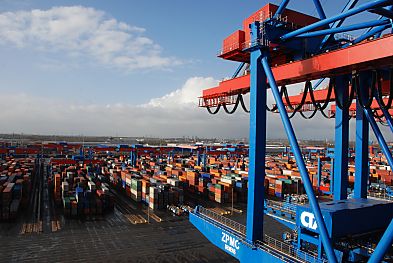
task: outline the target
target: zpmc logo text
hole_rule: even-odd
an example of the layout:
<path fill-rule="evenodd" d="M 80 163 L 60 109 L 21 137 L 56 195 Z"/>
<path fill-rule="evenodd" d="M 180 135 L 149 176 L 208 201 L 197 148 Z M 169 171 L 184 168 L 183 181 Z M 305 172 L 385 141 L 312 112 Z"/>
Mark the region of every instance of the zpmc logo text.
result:
<path fill-rule="evenodd" d="M 236 255 L 236 251 L 240 248 L 239 244 L 239 240 L 231 236 L 226 233 L 222 232 L 222 239 L 221 239 L 224 244 L 225 244 L 224 249 L 228 251 L 235 255 Z"/>

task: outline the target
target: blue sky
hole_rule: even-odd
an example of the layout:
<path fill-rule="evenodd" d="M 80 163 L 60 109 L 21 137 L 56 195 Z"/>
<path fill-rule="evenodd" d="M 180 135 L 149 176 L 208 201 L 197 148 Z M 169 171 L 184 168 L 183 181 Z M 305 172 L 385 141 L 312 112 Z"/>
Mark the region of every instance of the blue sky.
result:
<path fill-rule="evenodd" d="M 268 1 L 233 1 L 217 0 L 187 1 L 183 0 L 155 1 L 112 0 L 108 1 L 87 0 L 83 1 L 67 0 L 28 1 L 0 0 L 0 87 L 3 112 L 0 116 L 0 120 L 7 123 L 0 132 L 8 132 L 103 135 L 154 136 L 174 136 L 247 137 L 247 115 L 241 114 L 229 117 L 222 114 L 214 118 L 195 106 L 197 96 L 202 89 L 214 85 L 219 80 L 232 74 L 236 67 L 235 63 L 224 61 L 215 57 L 223 39 L 241 26 L 242 20 L 263 6 Z M 317 14 L 311 0 L 293 1 L 288 7 L 313 15 Z M 322 0 L 327 15 L 339 12 L 343 1 Z M 272 0 L 272 4 L 281 2 Z M 56 20 L 63 23 L 56 25 Z"/>

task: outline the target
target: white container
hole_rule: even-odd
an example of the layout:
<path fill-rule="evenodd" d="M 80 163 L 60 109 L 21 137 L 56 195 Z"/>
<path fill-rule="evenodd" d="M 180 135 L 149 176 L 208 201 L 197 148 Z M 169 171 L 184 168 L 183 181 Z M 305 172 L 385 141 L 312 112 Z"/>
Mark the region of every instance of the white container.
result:
<path fill-rule="evenodd" d="M 96 186 L 94 182 L 90 181 L 89 180 L 88 185 L 89 189 L 93 191 L 96 190 Z"/>
<path fill-rule="evenodd" d="M 62 187 L 62 191 L 64 192 L 68 192 L 69 190 L 69 186 L 68 182 L 62 182 L 62 186 L 60 187 Z"/>

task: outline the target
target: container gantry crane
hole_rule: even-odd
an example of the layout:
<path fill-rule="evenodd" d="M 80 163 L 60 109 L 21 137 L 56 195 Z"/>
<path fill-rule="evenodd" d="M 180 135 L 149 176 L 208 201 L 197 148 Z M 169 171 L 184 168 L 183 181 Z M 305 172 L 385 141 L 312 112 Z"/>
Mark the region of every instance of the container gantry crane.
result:
<path fill-rule="evenodd" d="M 218 56 L 223 59 L 241 62 L 232 79 L 221 81 L 217 87 L 204 90 L 199 102 L 199 107 L 204 107 L 213 115 L 222 108 L 228 113 L 233 114 L 239 105 L 250 114 L 248 202 L 246 226 L 219 216 L 200 206 L 190 212 L 190 221 L 216 246 L 243 262 L 388 262 L 393 239 L 393 202 L 367 198 L 367 188 L 369 172 L 368 157 L 369 125 L 370 125 L 389 164 L 393 169 L 393 157 L 376 121 L 384 121 L 393 129 L 391 115 L 393 48 L 392 22 L 393 16 L 393 0 L 374 0 L 361 4 L 354 0 L 347 1 L 340 13 L 327 18 L 320 0 L 313 0 L 319 18 L 300 13 L 286 8 L 290 0 L 283 0 L 279 6 L 268 4 L 244 21 L 242 30 L 237 31 L 224 40 L 223 48 Z M 327 117 L 335 117 L 334 179 L 333 201 L 319 203 L 314 193 L 311 181 L 290 119 L 295 113 L 306 111 L 320 112 Z M 307 205 L 286 206 L 265 199 L 264 192 L 266 134 L 266 115 L 268 110 L 279 113 L 302 179 L 309 201 Z M 264 235 L 263 228 L 264 215 L 272 209 L 279 211 L 274 218 L 295 231 L 294 240 L 285 243 Z M 353 199 L 347 197 L 348 176 L 349 116 L 356 116 L 355 178 Z M 348 18 L 366 13 L 379 14 L 379 19 L 347 25 L 343 22 Z M 307 85 L 300 96 L 287 96 L 287 85 L 303 82 Z M 267 108 L 267 92 L 270 88 L 276 103 L 272 108 Z M 355 38 L 346 33 L 366 28 L 366 32 Z M 246 107 L 242 95 L 250 92 L 250 110 Z M 329 87 L 321 90 L 317 86 L 329 78 Z M 336 103 L 328 115 L 324 111 L 330 103 Z M 315 86 L 310 85 L 312 80 L 319 80 Z"/>

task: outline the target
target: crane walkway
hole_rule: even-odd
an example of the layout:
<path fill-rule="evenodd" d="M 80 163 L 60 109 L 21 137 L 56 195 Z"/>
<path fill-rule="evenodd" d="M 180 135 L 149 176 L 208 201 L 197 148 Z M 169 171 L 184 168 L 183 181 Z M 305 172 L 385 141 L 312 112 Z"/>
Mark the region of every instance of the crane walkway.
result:
<path fill-rule="evenodd" d="M 266 235 L 264 237 L 263 241 L 258 240 L 254 242 L 247 240 L 246 235 L 246 226 L 239 223 L 224 216 L 218 214 L 208 209 L 198 206 L 195 210 L 191 211 L 191 213 L 223 230 L 228 230 L 240 240 L 244 245 L 249 246 L 255 247 L 264 251 L 278 258 L 279 258 L 285 262 L 298 263 L 308 262 L 323 263 L 328 262 L 319 258 L 309 253 L 300 250 L 291 245 L 278 240 Z"/>
<path fill-rule="evenodd" d="M 275 201 L 266 199 L 265 202 L 265 214 L 274 218 L 280 219 L 285 221 L 291 224 L 295 224 L 296 218 L 296 205 L 284 202 Z"/>

